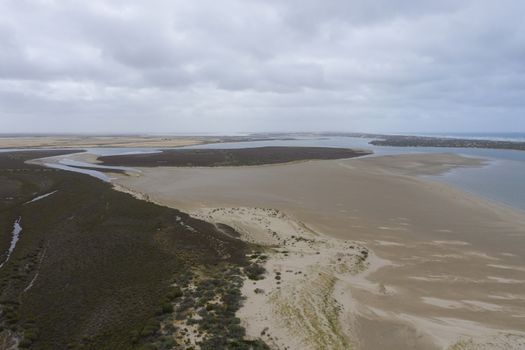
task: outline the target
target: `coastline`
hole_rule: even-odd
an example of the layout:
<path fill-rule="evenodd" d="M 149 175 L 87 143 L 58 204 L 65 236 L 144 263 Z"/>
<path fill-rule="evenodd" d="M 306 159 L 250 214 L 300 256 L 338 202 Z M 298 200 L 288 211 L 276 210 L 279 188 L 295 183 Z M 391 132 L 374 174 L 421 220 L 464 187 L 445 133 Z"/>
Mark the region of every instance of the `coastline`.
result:
<path fill-rule="evenodd" d="M 445 173 L 437 176 L 433 175 L 423 177 L 428 180 L 446 184 L 469 194 L 480 197 L 491 203 L 511 209 L 525 212 L 525 203 L 522 196 L 525 190 L 525 186 L 519 180 L 525 173 L 524 163 L 520 161 L 506 159 L 488 158 L 486 164 L 481 168 L 466 167 L 452 169 Z"/>
<path fill-rule="evenodd" d="M 469 342 L 484 333 L 496 340 L 502 334 L 516 334 L 516 343 L 524 335 L 519 333 L 519 320 L 525 313 L 525 296 L 520 291 L 525 282 L 525 273 L 513 267 L 525 266 L 519 247 L 525 236 L 523 214 L 470 195 L 446 185 L 422 179 L 418 174 L 441 172 L 457 166 L 476 166 L 480 161 L 449 155 L 405 155 L 399 156 L 331 161 L 312 161 L 296 164 L 231 168 L 140 168 L 142 174 L 137 177 L 118 177 L 116 183 L 143 194 L 155 202 L 195 213 L 204 208 L 269 208 L 278 210 L 331 239 L 357 241 L 367 247 L 372 255 L 393 262 L 375 271 L 370 271 L 364 280 L 392 293 L 376 295 L 361 283 L 350 282 L 346 287 L 336 284 L 333 288 L 343 295 L 342 303 L 352 312 L 339 314 L 340 319 L 353 319 L 357 326 L 344 332 L 346 338 L 366 349 L 378 349 L 382 347 L 380 332 L 392 332 L 390 349 L 407 349 L 407 343 L 417 339 L 440 349 L 452 348 L 458 342 Z M 320 178 L 327 180 L 315 188 L 310 185 Z M 465 290 L 472 282 L 476 287 Z M 506 266 L 500 268 L 489 265 Z"/>

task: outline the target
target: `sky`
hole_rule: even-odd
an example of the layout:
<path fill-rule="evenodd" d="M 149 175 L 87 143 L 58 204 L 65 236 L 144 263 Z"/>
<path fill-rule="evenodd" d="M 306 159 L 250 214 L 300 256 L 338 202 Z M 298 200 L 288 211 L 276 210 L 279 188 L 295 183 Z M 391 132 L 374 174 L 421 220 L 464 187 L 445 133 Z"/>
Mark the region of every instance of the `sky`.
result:
<path fill-rule="evenodd" d="M 210 0 L 107 0 L 0 0 L 0 133 L 156 133 L 284 131 L 429 132 L 525 132 L 525 1 L 519 0 Z"/>

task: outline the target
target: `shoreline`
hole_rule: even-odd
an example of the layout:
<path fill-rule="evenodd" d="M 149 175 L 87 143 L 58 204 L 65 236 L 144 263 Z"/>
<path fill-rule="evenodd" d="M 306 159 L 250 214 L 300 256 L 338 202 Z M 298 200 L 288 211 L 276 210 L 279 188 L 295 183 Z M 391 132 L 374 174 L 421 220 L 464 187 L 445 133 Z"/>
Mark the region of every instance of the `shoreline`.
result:
<path fill-rule="evenodd" d="M 335 283 L 334 289 L 343 295 L 348 308 L 359 313 L 339 316 L 355 320 L 354 331 L 345 330 L 344 334 L 363 349 L 379 349 L 385 346 L 379 336 L 383 332 L 399 334 L 391 339 L 391 349 L 407 349 L 407 342 L 422 341 L 419 348 L 451 349 L 459 342 L 475 342 L 481 330 L 499 340 L 499 330 L 517 333 L 519 315 L 525 315 L 525 295 L 519 292 L 521 285 L 525 284 L 525 273 L 512 267 L 524 265 L 525 256 L 519 254 L 519 244 L 525 236 L 523 214 L 465 193 L 450 186 L 421 178 L 418 174 L 462 166 L 478 166 L 480 161 L 449 155 L 404 155 L 332 161 L 313 161 L 296 164 L 231 168 L 140 168 L 143 175 L 131 178 L 119 177 L 116 183 L 146 194 L 153 201 L 194 213 L 207 208 L 272 208 L 284 213 L 314 230 L 328 235 L 329 239 L 363 242 L 369 252 L 393 263 L 368 274 L 366 281 L 387 291 L 386 295 L 371 293 L 370 288 L 354 280 L 345 287 Z M 476 288 L 464 289 L 467 281 L 476 281 Z M 318 183 L 318 178 L 331 179 L 330 183 Z M 435 341 L 440 337 L 446 339 L 446 346 Z M 495 262 L 509 269 L 490 267 Z M 496 284 L 496 280 L 517 282 Z M 458 281 L 451 285 L 448 278 L 454 278 Z M 497 242 L 490 237 L 499 234 Z M 516 343 L 524 335 L 518 333 Z M 460 291 L 461 299 L 454 295 Z M 309 187 L 314 182 L 318 188 Z"/>
<path fill-rule="evenodd" d="M 514 181 L 508 181 L 508 175 L 505 175 L 510 172 L 508 169 L 517 166 L 519 167 L 520 162 L 512 160 L 508 160 L 495 158 L 485 158 L 485 163 L 480 171 L 476 173 L 471 172 L 472 167 L 459 167 L 438 175 L 421 176 L 426 180 L 444 184 L 468 194 L 474 196 L 481 198 L 485 201 L 508 209 L 524 213 L 525 215 L 525 203 L 517 197 L 509 196 L 509 192 L 501 186 L 503 182 L 511 183 Z M 478 182 L 478 186 L 466 185 L 465 183 L 468 178 L 467 173 L 471 173 L 474 177 L 482 175 L 487 186 L 481 187 Z M 486 178 L 490 175 L 494 174 L 502 171 L 507 178 L 503 178 L 493 184 L 487 183 Z M 497 185 L 499 189 L 495 191 L 487 191 L 487 187 L 489 188 Z M 523 190 L 518 187 L 516 191 L 524 192 Z M 514 174 L 512 180 L 519 176 Z"/>
<path fill-rule="evenodd" d="M 380 343 L 361 346 L 360 333 L 370 333 L 370 329 L 377 327 L 382 331 L 371 332 L 367 343 L 388 329 L 380 324 L 387 320 L 405 329 L 404 339 L 386 339 L 393 350 L 407 348 L 403 341 L 410 341 L 415 349 L 482 349 L 486 346 L 502 346 L 501 349 L 518 349 L 525 341 L 525 332 L 504 330 L 478 323 L 449 318 L 436 319 L 391 313 L 361 303 L 352 296 L 352 291 L 358 290 L 381 297 L 395 296 L 399 291 L 394 287 L 368 279 L 382 269 L 394 266 L 393 262 L 379 257 L 364 242 L 344 240 L 330 237 L 320 232 L 305 230 L 302 222 L 278 210 L 259 208 L 203 208 L 189 214 L 197 218 L 217 224 L 226 224 L 244 234 L 241 238 L 246 241 L 268 247 L 260 254 L 267 257 L 264 264 L 268 274 L 265 279 L 258 281 L 246 280 L 242 290 L 246 300 L 238 315 L 247 331 L 247 337 L 255 339 L 261 337 L 274 349 L 378 349 L 387 344 Z M 446 300 L 428 298 L 424 303 L 445 309 L 467 307 L 473 307 L 476 311 L 495 308 L 493 304 L 465 300 L 457 305 Z M 394 242 L 376 241 L 380 245 L 399 245 Z M 261 235 L 265 230 L 270 239 L 265 241 Z M 447 242 L 441 244 L 463 245 L 452 241 Z M 357 324 L 368 324 L 365 329 Z M 289 244 L 291 236 L 296 240 Z M 296 242 L 309 242 L 302 245 Z M 327 324 L 333 327 L 323 328 Z"/>
<path fill-rule="evenodd" d="M 303 162 L 244 167 L 139 168 L 140 173 L 132 177 L 115 174 L 114 188 L 154 203 L 183 210 L 194 216 L 216 224 L 227 224 L 243 234 L 243 240 L 267 246 L 267 277 L 261 281 L 247 281 L 242 290 L 247 297 L 246 306 L 238 313 L 249 336 L 262 338 L 275 349 L 307 348 L 304 344 L 318 344 L 310 349 L 332 348 L 383 349 L 381 333 L 398 334 L 387 339 L 390 349 L 407 349 L 407 343 L 416 344 L 414 349 L 483 349 L 484 343 L 494 342 L 503 349 L 518 349 L 525 336 L 517 330 L 517 320 L 525 315 L 525 296 L 518 291 L 525 281 L 524 257 L 516 249 L 516 244 L 502 244 L 506 251 L 493 250 L 490 239 L 486 243 L 471 231 L 481 231 L 490 238 L 490 221 L 511 229 L 510 240 L 523 242 L 525 218 L 523 214 L 436 181 L 426 179 L 420 175 L 442 173 L 458 167 L 484 165 L 482 160 L 442 154 L 438 155 L 407 155 Z M 338 271 L 330 257 L 343 253 L 338 250 L 348 240 L 366 249 L 368 261 L 384 261 L 381 265 L 354 274 Z M 357 188 L 347 188 L 361 199 L 355 210 L 355 200 L 339 203 L 341 192 L 323 182 L 320 193 L 305 185 L 320 178 L 360 184 Z M 397 187 L 405 198 L 394 207 L 376 201 Z M 392 210 L 400 205 L 430 201 L 432 212 L 409 206 L 403 215 Z M 290 234 L 312 244 L 291 249 L 282 242 L 290 239 Z M 458 228 L 434 227 L 441 211 Z M 297 260 L 307 274 L 319 277 L 306 283 L 297 277 Z M 476 287 L 461 293 L 462 299 L 447 291 L 462 287 L 463 283 L 475 283 Z M 312 340 L 297 330 L 306 326 L 320 330 Z M 278 305 L 292 313 L 280 314 L 266 305 Z M 314 295 L 305 287 L 315 283 L 319 292 Z M 260 241 L 267 233 L 281 238 Z M 277 212 L 282 222 L 261 224 L 274 219 Z M 293 310 L 310 310 L 308 318 Z M 318 326 L 326 323 L 338 325 L 328 329 Z M 299 323 L 291 325 L 286 319 L 297 319 Z M 240 210 L 244 212 L 241 219 L 234 219 Z M 473 228 L 464 229 L 465 219 Z M 442 273 L 446 265 L 451 274 Z M 330 302 L 319 308 L 321 300 Z M 451 277 L 457 281 L 450 285 Z"/>
<path fill-rule="evenodd" d="M 265 341 L 275 349 L 319 349 L 326 348 L 343 350 L 353 348 L 357 339 L 346 323 L 340 322 L 340 318 L 353 302 L 336 293 L 342 284 L 357 280 L 359 274 L 366 271 L 374 271 L 382 266 L 378 259 L 365 247 L 357 242 L 334 239 L 323 234 L 305 229 L 303 223 L 278 210 L 259 208 L 206 208 L 189 214 L 209 222 L 226 224 L 241 232 L 243 240 L 261 245 L 265 248 L 260 255 L 265 256 L 264 265 L 267 271 L 265 278 L 257 281 L 246 280 L 242 289 L 243 294 L 247 299 L 238 314 L 247 331 L 247 336 L 254 339 L 262 336 Z"/>

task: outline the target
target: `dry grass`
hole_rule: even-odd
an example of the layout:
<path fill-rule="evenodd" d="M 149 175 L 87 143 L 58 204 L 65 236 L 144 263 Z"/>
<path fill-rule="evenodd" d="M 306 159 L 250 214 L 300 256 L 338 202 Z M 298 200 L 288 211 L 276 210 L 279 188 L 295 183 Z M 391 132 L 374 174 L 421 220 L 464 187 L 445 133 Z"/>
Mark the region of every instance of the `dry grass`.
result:
<path fill-rule="evenodd" d="M 333 297 L 333 293 L 336 279 L 329 271 L 312 271 L 307 278 L 285 290 L 277 290 L 270 297 L 273 310 L 284 323 L 287 328 L 311 347 L 315 349 L 352 349 L 351 345 L 341 329 L 339 322 L 340 307 Z M 314 277 L 310 277 L 313 273 Z"/>

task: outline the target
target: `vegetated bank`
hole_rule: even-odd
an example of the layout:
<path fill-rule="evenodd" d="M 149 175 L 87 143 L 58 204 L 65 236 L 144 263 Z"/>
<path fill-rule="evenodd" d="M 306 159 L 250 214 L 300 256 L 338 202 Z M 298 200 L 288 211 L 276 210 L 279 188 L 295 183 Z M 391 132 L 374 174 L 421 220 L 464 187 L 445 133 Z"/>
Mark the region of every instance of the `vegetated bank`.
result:
<path fill-rule="evenodd" d="M 0 269 L 0 348 L 8 349 L 12 346 L 35 349 L 186 349 L 193 346 L 203 349 L 267 349 L 261 340 L 244 340 L 244 330 L 235 314 L 242 302 L 240 288 L 247 272 L 252 270 L 246 256 L 254 247 L 226 234 L 211 224 L 191 217 L 180 211 L 137 199 L 128 194 L 113 190 L 111 185 L 85 175 L 24 163 L 28 159 L 57 155 L 68 151 L 50 151 L 0 153 L 0 262 L 6 263 Z M 19 219 L 22 228 L 16 247 L 6 262 L 13 222 Z"/>
<path fill-rule="evenodd" d="M 97 158 L 105 165 L 146 167 L 165 166 L 177 166 L 181 167 L 190 166 L 200 166 L 204 167 L 209 166 L 239 166 L 256 165 L 275 164 L 307 160 L 321 160 L 351 158 L 370 154 L 370 152 L 343 148 L 319 147 L 260 147 L 256 148 L 224 149 L 177 149 L 167 150 L 157 153 L 104 156 Z"/>
<path fill-rule="evenodd" d="M 492 140 L 472 139 L 449 138 L 435 137 L 413 136 L 391 135 L 384 135 L 382 139 L 370 141 L 370 144 L 381 146 L 414 147 L 436 147 L 459 148 L 475 148 L 494 149 L 517 150 L 525 151 L 525 142 Z"/>

